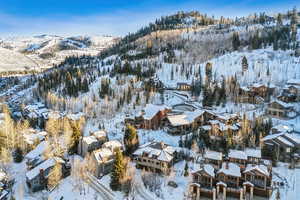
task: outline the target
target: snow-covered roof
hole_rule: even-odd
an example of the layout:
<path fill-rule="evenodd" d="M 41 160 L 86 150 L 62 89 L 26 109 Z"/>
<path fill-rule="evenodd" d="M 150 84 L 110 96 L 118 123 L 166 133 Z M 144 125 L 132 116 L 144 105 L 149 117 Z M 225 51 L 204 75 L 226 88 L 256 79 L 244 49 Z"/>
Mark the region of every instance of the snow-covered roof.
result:
<path fill-rule="evenodd" d="M 157 113 L 166 109 L 167 109 L 169 108 L 165 105 L 161 105 L 147 104 L 144 110 L 145 111 L 144 116 L 143 114 L 144 119 L 149 120 L 151 120 Z"/>
<path fill-rule="evenodd" d="M 286 139 L 282 136 L 280 136 L 275 139 L 279 140 L 282 144 L 283 143 L 288 146 L 290 147 L 294 147 L 294 144 L 290 142 L 290 141 Z"/>
<path fill-rule="evenodd" d="M 284 134 L 285 133 L 279 133 L 275 134 L 272 134 L 268 135 L 263 138 L 262 137 L 262 141 L 265 141 L 274 139 Z"/>
<path fill-rule="evenodd" d="M 102 147 L 107 148 L 112 150 L 112 151 L 116 149 L 122 149 L 122 145 L 119 141 L 115 140 L 110 140 L 112 141 L 105 142 L 102 146 Z"/>
<path fill-rule="evenodd" d="M 222 164 L 222 168 L 216 173 L 220 174 L 218 173 L 224 173 L 226 175 L 237 177 L 241 177 L 241 173 L 240 168 L 237 164 L 229 162 L 223 162 Z"/>
<path fill-rule="evenodd" d="M 113 152 L 108 148 L 103 148 L 93 151 L 93 153 L 98 163 L 102 163 L 107 161 L 107 160 L 111 159 L 112 155 L 113 157 Z"/>
<path fill-rule="evenodd" d="M 31 129 L 29 130 L 24 132 L 23 137 L 24 137 L 24 141 L 28 144 L 32 145 L 33 144 L 37 141 L 39 142 L 43 140 L 44 140 L 47 135 L 47 132 L 44 131 L 38 132 L 36 130 L 32 129 L 31 131 Z"/>
<path fill-rule="evenodd" d="M 269 104 L 276 103 L 280 105 L 285 108 L 289 108 L 293 107 L 293 105 L 289 103 L 286 103 L 280 100 L 277 99 L 273 101 Z"/>
<path fill-rule="evenodd" d="M 107 136 L 107 135 L 106 131 L 102 130 L 99 130 L 94 132 L 93 131 L 92 135 L 99 139 L 100 139 Z"/>
<path fill-rule="evenodd" d="M 274 129 L 278 131 L 276 132 L 283 132 L 281 133 L 289 132 L 293 131 L 293 128 L 287 125 L 280 124 L 275 126 L 271 129 Z"/>
<path fill-rule="evenodd" d="M 205 150 L 204 158 L 215 160 L 219 160 L 220 161 L 222 160 L 223 154 L 220 152 L 213 151 L 207 150 L 206 152 Z"/>
<path fill-rule="evenodd" d="M 245 152 L 248 157 L 261 158 L 261 149 L 246 148 L 245 151 Z"/>
<path fill-rule="evenodd" d="M 298 134 L 294 134 L 296 133 L 292 134 L 287 133 L 283 135 L 285 136 L 283 137 L 285 137 L 290 140 L 297 144 L 298 145 L 300 145 L 300 135 Z"/>
<path fill-rule="evenodd" d="M 62 159 L 55 157 L 56 158 L 51 158 L 45 161 L 31 170 L 26 173 L 26 177 L 28 180 L 32 180 L 33 179 L 37 176 L 39 175 L 41 170 L 45 170 L 44 171 L 51 167 L 53 167 L 56 163 L 57 162 L 63 163 L 64 161 Z"/>
<path fill-rule="evenodd" d="M 199 127 L 202 128 L 202 129 L 207 131 L 211 130 L 211 126 L 209 125 L 206 125 Z"/>
<path fill-rule="evenodd" d="M 136 156 L 142 156 L 145 152 L 147 155 L 147 157 L 156 159 L 162 161 L 169 162 L 174 158 L 173 155 L 174 151 L 175 153 L 175 149 L 172 147 L 161 142 L 151 142 L 153 143 L 148 143 L 144 145 L 140 146 L 141 147 L 132 154 Z"/>
<path fill-rule="evenodd" d="M 81 139 L 84 141 L 87 145 L 88 143 L 88 145 L 99 141 L 97 139 L 95 136 L 86 136 Z"/>
<path fill-rule="evenodd" d="M 248 164 L 244 172 L 242 173 L 252 172 L 250 171 L 256 170 L 265 175 L 265 176 L 269 176 L 270 175 L 268 169 L 265 165 L 256 165 Z"/>
<path fill-rule="evenodd" d="M 195 111 L 191 112 L 186 112 L 187 114 L 187 120 L 191 122 L 193 121 L 204 113 L 204 110 L 196 109 Z"/>
<path fill-rule="evenodd" d="M 66 117 L 71 120 L 76 121 L 82 119 L 80 118 L 84 116 L 84 113 L 80 112 L 79 113 L 73 114 L 68 114 Z"/>
<path fill-rule="evenodd" d="M 199 165 L 199 169 L 194 170 L 193 174 L 194 173 L 196 173 L 200 171 L 203 171 L 212 177 L 215 177 L 214 167 L 212 165 L 208 164 L 205 164 L 202 166 Z"/>
<path fill-rule="evenodd" d="M 45 151 L 48 145 L 48 142 L 44 141 L 42 142 L 36 146 L 37 147 L 25 155 L 25 158 L 31 160 L 29 159 L 33 159 L 37 158 L 37 157 L 42 155 Z"/>
<path fill-rule="evenodd" d="M 167 117 L 172 126 L 178 126 L 187 125 L 191 123 L 187 118 L 187 115 L 183 114 L 179 114 L 181 115 L 170 115 Z"/>
<path fill-rule="evenodd" d="M 292 85 L 300 85 L 300 79 L 291 79 L 287 81 L 287 84 Z"/>
<path fill-rule="evenodd" d="M 228 155 L 229 158 L 239 159 L 243 160 L 247 160 L 247 154 L 243 151 L 238 150 L 234 150 L 230 149 Z"/>

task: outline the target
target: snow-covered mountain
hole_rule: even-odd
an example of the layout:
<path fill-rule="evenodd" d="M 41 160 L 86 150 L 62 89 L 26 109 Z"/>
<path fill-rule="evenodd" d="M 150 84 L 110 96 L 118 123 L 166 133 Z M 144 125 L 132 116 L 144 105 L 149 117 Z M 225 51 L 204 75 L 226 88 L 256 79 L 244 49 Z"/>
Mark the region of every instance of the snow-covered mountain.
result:
<path fill-rule="evenodd" d="M 25 37 L 13 37 L 0 39 L 0 72 L 19 72 L 31 70 L 38 71 L 48 68 L 53 66 L 53 64 L 57 64 L 64 60 L 67 56 L 76 55 L 95 55 L 104 49 L 112 45 L 116 40 L 116 38 L 109 36 L 83 36 L 65 37 L 53 35 L 37 35 L 39 36 Z"/>

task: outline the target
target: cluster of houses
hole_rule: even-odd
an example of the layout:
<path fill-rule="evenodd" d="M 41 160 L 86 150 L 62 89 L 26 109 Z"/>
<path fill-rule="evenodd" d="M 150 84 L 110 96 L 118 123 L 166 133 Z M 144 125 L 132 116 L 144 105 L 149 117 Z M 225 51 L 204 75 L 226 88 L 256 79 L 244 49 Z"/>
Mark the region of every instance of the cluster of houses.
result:
<path fill-rule="evenodd" d="M 203 159 L 200 163 L 197 168 L 193 170 L 192 175 L 193 179 L 191 185 L 190 183 L 188 193 L 190 199 L 197 200 L 201 199 L 203 197 L 214 199 L 226 199 L 227 196 L 243 199 L 253 199 L 254 196 L 270 197 L 272 190 L 271 186 L 272 180 L 272 163 L 268 160 L 262 160 L 261 149 L 252 149 L 248 148 L 243 151 L 239 150 L 230 150 L 226 158 L 221 152 L 211 151 L 206 151 L 203 156 Z"/>
<path fill-rule="evenodd" d="M 212 140 L 221 140 L 227 133 L 231 133 L 234 136 L 241 128 L 241 118 L 238 114 L 222 113 L 216 113 L 212 111 L 205 109 L 201 109 L 196 105 L 191 104 L 193 103 L 183 103 L 175 105 L 171 108 L 167 106 L 163 105 L 159 105 L 147 104 L 144 110 L 137 116 L 133 118 L 126 118 L 124 123 L 129 123 L 133 125 L 137 128 L 148 129 L 153 129 L 155 130 L 160 128 L 173 135 L 181 135 L 195 131 L 200 129 L 208 132 Z"/>
<path fill-rule="evenodd" d="M 266 153 L 265 153 L 264 157 L 272 158 L 276 160 L 289 161 L 296 161 L 300 160 L 300 136 L 294 132 L 293 128 L 287 125 L 281 125 L 281 124 L 272 128 L 272 133 L 274 134 L 271 134 L 261 139 L 262 147 Z"/>
<path fill-rule="evenodd" d="M 6 173 L 4 171 L 0 170 L 0 200 L 8 200 L 9 198 L 10 193 L 11 189 L 10 189 L 12 185 L 13 181 L 14 180 L 10 180 Z"/>
<path fill-rule="evenodd" d="M 262 103 L 274 93 L 275 88 L 276 87 L 270 84 L 255 83 L 249 86 L 241 87 L 239 89 L 239 98 L 238 100 L 243 103 L 248 103 L 257 104 Z"/>
<path fill-rule="evenodd" d="M 84 118 L 84 114 L 80 112 L 78 113 L 74 113 L 68 114 L 61 112 L 55 111 L 47 108 L 44 104 L 39 102 L 40 103 L 36 103 L 25 106 L 22 110 L 21 114 L 23 118 L 29 120 L 31 125 L 36 127 L 43 128 L 44 128 L 45 124 L 48 119 L 52 119 L 56 120 L 61 119 L 65 117 L 69 119 L 70 120 L 76 121 L 82 119 L 80 118 Z"/>
<path fill-rule="evenodd" d="M 94 175 L 99 178 L 109 173 L 111 170 L 113 166 L 116 151 L 119 150 L 123 151 L 123 147 L 121 143 L 119 141 L 115 140 L 108 141 L 107 133 L 103 130 L 102 130 L 97 131 L 92 133 L 88 136 L 81 137 L 80 142 L 79 140 L 78 151 L 79 155 L 83 156 L 84 158 L 87 154 L 91 155 L 92 160 L 94 168 L 95 167 L 94 171 Z"/>

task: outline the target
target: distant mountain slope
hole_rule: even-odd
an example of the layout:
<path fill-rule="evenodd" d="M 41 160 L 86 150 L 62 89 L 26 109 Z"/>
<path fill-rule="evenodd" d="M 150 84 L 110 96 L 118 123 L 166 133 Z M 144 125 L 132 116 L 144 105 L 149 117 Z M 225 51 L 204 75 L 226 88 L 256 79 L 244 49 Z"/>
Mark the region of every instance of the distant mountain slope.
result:
<path fill-rule="evenodd" d="M 64 37 L 52 35 L 38 35 L 40 36 L 26 37 L 15 37 L 7 38 L 0 40 L 0 48 L 2 49 L 0 52 L 0 57 L 4 59 L 0 59 L 0 72 L 20 72 L 26 70 L 34 70 L 38 71 L 43 69 L 48 68 L 53 66 L 53 64 L 57 64 L 64 60 L 67 56 L 78 55 L 97 55 L 101 51 L 106 48 L 112 45 L 117 39 L 109 36 L 84 36 Z"/>
<path fill-rule="evenodd" d="M 24 70 L 33 69 L 33 70 L 37 68 L 38 66 L 39 65 L 25 55 L 15 51 L 3 48 L 0 48 L 0 72 L 12 71 L 12 70 L 16 71 L 20 71 Z"/>

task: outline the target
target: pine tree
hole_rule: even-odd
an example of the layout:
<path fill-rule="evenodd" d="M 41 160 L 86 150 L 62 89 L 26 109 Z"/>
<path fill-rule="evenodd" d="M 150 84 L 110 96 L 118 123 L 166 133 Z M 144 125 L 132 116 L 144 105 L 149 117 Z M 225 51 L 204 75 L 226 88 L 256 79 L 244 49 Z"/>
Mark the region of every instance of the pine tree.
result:
<path fill-rule="evenodd" d="M 19 147 L 17 147 L 14 152 L 13 156 L 14 160 L 14 162 L 18 163 L 22 162 L 23 158 L 23 153 L 21 148 Z"/>
<path fill-rule="evenodd" d="M 240 45 L 240 41 L 238 32 L 234 32 L 232 38 L 232 42 L 233 50 L 235 50 L 235 51 L 239 49 Z"/>
<path fill-rule="evenodd" d="M 186 160 L 184 171 L 184 175 L 186 178 L 189 174 L 189 172 L 188 169 L 189 171 L 188 163 Z"/>
<path fill-rule="evenodd" d="M 248 70 L 248 62 L 246 57 L 244 56 L 243 55 L 242 62 L 242 71 L 243 73 Z"/>
<path fill-rule="evenodd" d="M 127 125 L 125 130 L 124 139 L 125 151 L 127 155 L 130 155 L 132 153 L 137 149 L 139 145 L 139 141 L 137 131 L 132 125 Z"/>
<path fill-rule="evenodd" d="M 111 175 L 111 180 L 110 185 L 111 189 L 115 191 L 120 189 L 121 187 L 123 177 L 124 178 L 126 171 L 126 164 L 124 160 L 123 156 L 120 150 L 117 150 L 116 152 L 116 156 L 113 168 Z"/>
<path fill-rule="evenodd" d="M 210 83 L 212 79 L 212 63 L 208 62 L 205 67 L 206 79 L 207 82 Z"/>

